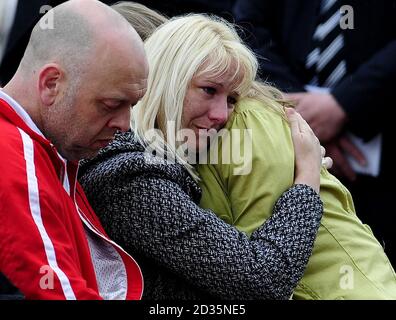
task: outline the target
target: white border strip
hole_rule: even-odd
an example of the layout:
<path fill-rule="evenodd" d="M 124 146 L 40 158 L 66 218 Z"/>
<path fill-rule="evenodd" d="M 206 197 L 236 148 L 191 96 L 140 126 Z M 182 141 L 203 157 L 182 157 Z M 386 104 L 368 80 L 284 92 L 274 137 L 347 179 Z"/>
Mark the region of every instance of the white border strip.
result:
<path fill-rule="evenodd" d="M 24 155 L 26 163 L 29 203 L 32 216 L 37 227 L 44 244 L 45 251 L 49 265 L 59 278 L 64 295 L 67 300 L 76 300 L 76 298 L 69 280 L 63 271 L 59 267 L 57 263 L 55 251 L 52 243 L 43 224 L 41 213 L 40 202 L 37 179 L 35 170 L 33 142 L 31 138 L 22 130 L 18 128 L 22 138 L 24 151 Z"/>
<path fill-rule="evenodd" d="M 42 133 L 38 128 L 24 108 L 16 101 L 2 90 L 0 88 L 0 98 L 6 101 L 14 110 L 17 114 L 21 117 L 28 127 L 41 136 L 46 139 Z"/>

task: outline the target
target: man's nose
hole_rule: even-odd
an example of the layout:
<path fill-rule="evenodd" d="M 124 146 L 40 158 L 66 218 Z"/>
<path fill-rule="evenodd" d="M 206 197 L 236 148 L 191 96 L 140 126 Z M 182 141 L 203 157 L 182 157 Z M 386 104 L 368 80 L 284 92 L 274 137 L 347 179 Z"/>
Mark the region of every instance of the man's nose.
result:
<path fill-rule="evenodd" d="M 118 131 L 125 132 L 129 130 L 130 128 L 130 119 L 131 107 L 126 107 L 128 108 L 124 108 L 119 112 L 111 119 L 109 123 L 109 127 L 114 128 Z"/>

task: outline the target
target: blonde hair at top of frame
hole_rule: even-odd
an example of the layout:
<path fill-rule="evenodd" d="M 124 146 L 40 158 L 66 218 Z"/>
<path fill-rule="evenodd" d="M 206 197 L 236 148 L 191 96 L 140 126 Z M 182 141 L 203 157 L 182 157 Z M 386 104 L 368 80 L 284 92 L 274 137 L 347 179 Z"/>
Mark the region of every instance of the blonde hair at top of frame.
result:
<path fill-rule="evenodd" d="M 159 153 L 173 156 L 184 165 L 193 177 L 198 178 L 193 168 L 186 160 L 183 154 L 177 153 L 177 144 L 174 148 L 165 141 L 168 135 L 177 137 L 177 133 L 182 127 L 182 115 L 185 96 L 192 79 L 195 75 L 209 74 L 215 78 L 235 68 L 233 76 L 233 90 L 241 97 L 247 96 L 256 76 L 258 65 L 257 60 L 251 50 L 243 44 L 233 25 L 218 17 L 196 14 L 173 18 L 159 27 L 145 42 L 145 48 L 149 63 L 149 74 L 146 94 L 142 99 L 133 109 L 132 113 L 131 126 L 144 146 L 150 144 Z M 155 128 L 162 132 L 162 136 L 156 136 L 154 146 L 149 140 L 145 133 Z M 167 132 L 167 121 L 173 121 L 175 132 Z"/>
<path fill-rule="evenodd" d="M 121 1 L 110 6 L 125 18 L 134 28 L 142 39 L 144 41 L 153 33 L 155 29 L 164 23 L 168 21 L 167 17 L 139 3 L 128 1 Z"/>
<path fill-rule="evenodd" d="M 139 3 L 128 1 L 120 1 L 110 6 L 125 18 L 135 29 L 143 40 L 144 41 L 161 25 L 170 20 L 167 17 Z M 285 117 L 282 106 L 288 106 L 293 107 L 291 102 L 285 100 L 282 93 L 275 88 L 263 82 L 255 81 L 252 85 L 247 96 L 258 100 L 267 106 L 271 107 L 282 114 L 283 117 Z"/>

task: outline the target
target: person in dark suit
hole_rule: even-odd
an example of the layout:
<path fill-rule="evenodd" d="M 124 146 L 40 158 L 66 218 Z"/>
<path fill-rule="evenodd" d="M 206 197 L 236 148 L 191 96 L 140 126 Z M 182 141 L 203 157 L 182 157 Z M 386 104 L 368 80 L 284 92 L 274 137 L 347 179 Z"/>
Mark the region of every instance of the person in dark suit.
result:
<path fill-rule="evenodd" d="M 13 76 L 26 48 L 32 28 L 46 11 L 44 11 L 46 5 L 54 7 L 64 1 L 57 0 L 31 0 L 29 1 L 18 1 L 15 15 L 13 23 L 8 36 L 8 40 L 5 49 L 3 58 L 0 65 L 0 85 L 7 83 L 11 78 Z"/>
<path fill-rule="evenodd" d="M 327 153 L 333 158 L 336 173 L 349 181 L 348 185 L 352 192 L 358 214 L 364 222 L 370 225 L 377 237 L 381 240 L 392 263 L 396 266 L 396 235 L 393 230 L 396 225 L 396 217 L 391 211 L 392 191 L 387 186 L 394 183 L 394 171 L 391 165 L 390 151 L 392 143 L 391 133 L 395 112 L 395 101 L 393 97 L 393 88 L 396 78 L 396 0 L 340 0 L 237 0 L 233 11 L 237 22 L 247 29 L 246 39 L 261 58 L 261 77 L 287 92 L 292 93 L 288 97 L 296 102 L 296 108 L 310 124 L 321 141 L 326 144 Z M 379 172 L 369 174 L 356 173 L 356 167 L 351 167 L 345 156 L 354 156 L 364 165 L 365 159 L 356 147 L 344 134 L 348 130 L 367 142 L 379 135 L 381 142 L 378 150 L 380 158 Z M 316 92 L 311 88 L 322 89 L 326 86 L 326 91 Z M 325 47 L 325 43 L 331 36 L 335 37 Z M 323 75 L 327 72 L 329 76 L 324 80 Z M 329 14 L 330 7 L 336 10 Z M 332 14 L 340 14 L 338 19 Z"/>
<path fill-rule="evenodd" d="M 0 63 L 0 86 L 8 82 L 14 74 L 23 54 L 29 39 L 31 30 L 35 24 L 46 11 L 43 11 L 46 5 L 53 7 L 65 1 L 66 0 L 32 0 L 28 1 L 18 1 L 17 11 L 14 20 L 13 26 L 10 32 L 8 41 L 3 59 Z M 146 6 L 170 17 L 176 15 L 189 12 L 204 13 L 210 13 L 222 16 L 230 20 L 232 17 L 231 13 L 234 0 L 211 1 L 207 0 L 191 0 L 187 1 L 183 0 L 157 1 L 147 0 L 137 0 L 136 2 L 146 5 Z M 104 3 L 110 5 L 119 2 L 116 0 L 100 0 Z"/>

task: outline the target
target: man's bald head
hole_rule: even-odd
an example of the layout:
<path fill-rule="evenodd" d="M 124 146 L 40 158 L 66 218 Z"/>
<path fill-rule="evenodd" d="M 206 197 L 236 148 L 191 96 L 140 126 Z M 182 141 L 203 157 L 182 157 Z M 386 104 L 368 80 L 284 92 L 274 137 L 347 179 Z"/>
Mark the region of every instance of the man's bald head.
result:
<path fill-rule="evenodd" d="M 37 71 L 44 65 L 48 63 L 57 63 L 66 69 L 71 76 L 77 76 L 82 74 L 84 70 L 88 65 L 89 60 L 94 60 L 95 52 L 100 45 L 104 43 L 114 45 L 114 41 L 121 39 L 140 52 L 143 52 L 143 45 L 139 37 L 135 31 L 122 16 L 106 5 L 99 1 L 93 0 L 70 0 L 52 9 L 44 15 L 34 28 L 24 56 L 21 62 L 20 70 L 25 74 Z M 54 25 L 49 28 L 45 23 L 49 18 L 50 14 Z"/>
<path fill-rule="evenodd" d="M 66 159 L 75 160 L 93 156 L 112 139 L 117 131 L 125 131 L 129 129 L 130 107 L 138 101 L 146 91 L 148 71 L 148 65 L 142 41 L 136 32 L 122 16 L 106 5 L 96 0 L 71 0 L 49 11 L 41 20 L 45 22 L 52 14 L 54 25 L 52 29 L 41 28 L 45 23 L 39 22 L 34 29 L 23 59 L 19 68 L 13 79 L 5 86 L 4 91 L 16 99 L 25 109 L 41 131 L 55 146 Z"/>

